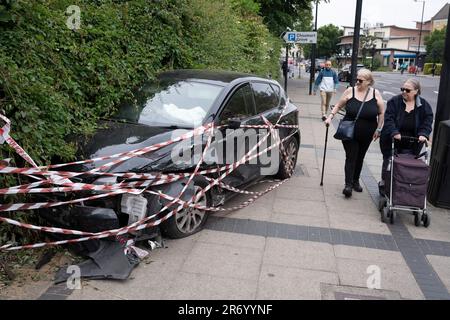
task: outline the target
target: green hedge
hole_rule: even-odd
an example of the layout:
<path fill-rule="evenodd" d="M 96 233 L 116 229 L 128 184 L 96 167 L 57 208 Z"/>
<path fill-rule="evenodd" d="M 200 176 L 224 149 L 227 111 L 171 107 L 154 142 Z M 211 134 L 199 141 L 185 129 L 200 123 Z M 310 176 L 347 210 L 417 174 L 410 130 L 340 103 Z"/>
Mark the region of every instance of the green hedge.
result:
<path fill-rule="evenodd" d="M 425 63 L 424 66 L 424 74 L 427 75 L 431 75 L 432 73 L 432 71 L 433 63 Z M 435 75 L 440 75 L 442 67 L 442 64 L 438 63 L 434 64 L 436 65 Z"/>
<path fill-rule="evenodd" d="M 54 156 L 67 160 L 73 159 L 75 147 L 65 142 L 67 134 L 89 134 L 95 130 L 98 118 L 110 115 L 121 99 L 130 97 L 134 88 L 163 70 L 178 68 L 197 68 L 222 69 L 253 73 L 265 76 L 270 73 L 276 78 L 279 74 L 278 58 L 281 42 L 271 35 L 256 12 L 257 6 L 247 6 L 254 0 L 161 0 L 157 1 L 139 0 L 128 1 L 118 0 L 18 0 L 7 12 L 14 18 L 10 21 L 0 20 L 0 110 L 12 120 L 12 135 L 40 165 L 50 162 Z M 70 30 L 66 25 L 69 15 L 65 10 L 71 5 L 78 5 L 81 11 L 81 25 L 79 30 Z M 12 151 L 4 145 L 0 147 L 4 157 L 11 155 Z"/>

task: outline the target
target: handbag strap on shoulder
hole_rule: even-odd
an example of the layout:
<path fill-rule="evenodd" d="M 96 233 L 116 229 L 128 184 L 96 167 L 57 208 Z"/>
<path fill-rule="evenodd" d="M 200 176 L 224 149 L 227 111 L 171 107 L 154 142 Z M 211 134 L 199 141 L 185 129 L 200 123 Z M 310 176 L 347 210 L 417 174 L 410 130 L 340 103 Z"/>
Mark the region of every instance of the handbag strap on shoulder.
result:
<path fill-rule="evenodd" d="M 358 119 L 361 112 L 366 101 L 366 100 L 371 88 L 369 87 L 365 95 L 360 107 L 357 115 L 355 119 L 355 121 Z"/>

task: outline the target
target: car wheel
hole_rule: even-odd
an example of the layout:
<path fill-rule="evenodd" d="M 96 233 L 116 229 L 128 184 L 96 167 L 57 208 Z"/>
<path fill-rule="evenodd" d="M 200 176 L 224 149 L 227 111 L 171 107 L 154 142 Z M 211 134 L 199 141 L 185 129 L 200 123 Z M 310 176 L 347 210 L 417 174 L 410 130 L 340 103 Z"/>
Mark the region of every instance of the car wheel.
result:
<path fill-rule="evenodd" d="M 168 219 L 165 223 L 161 225 L 161 229 L 164 234 L 171 238 L 177 239 L 186 237 L 191 235 L 201 230 L 206 222 L 208 215 L 207 211 L 189 207 L 188 208 L 184 208 Z M 209 193 L 205 193 L 194 203 L 203 206 L 210 206 L 211 203 Z M 196 183 L 194 186 L 195 194 L 197 194 L 202 188 Z"/>
<path fill-rule="evenodd" d="M 281 179 L 286 179 L 292 176 L 297 162 L 297 158 L 299 146 L 297 139 L 294 137 L 290 137 L 284 145 L 287 157 L 285 158 L 282 152 L 280 150 L 280 163 L 279 170 L 276 176 Z"/>

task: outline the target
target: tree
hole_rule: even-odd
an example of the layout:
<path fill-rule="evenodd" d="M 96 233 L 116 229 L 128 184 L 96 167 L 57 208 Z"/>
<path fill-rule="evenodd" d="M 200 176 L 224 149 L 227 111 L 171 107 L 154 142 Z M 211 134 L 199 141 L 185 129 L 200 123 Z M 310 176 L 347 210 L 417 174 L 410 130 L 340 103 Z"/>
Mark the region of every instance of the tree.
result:
<path fill-rule="evenodd" d="M 337 49 L 338 49 L 337 45 L 340 39 L 338 38 L 343 35 L 343 31 L 336 26 L 331 24 L 329 24 L 319 28 L 318 31 L 317 56 L 320 57 L 330 58 L 332 56 L 337 53 Z"/>
<path fill-rule="evenodd" d="M 254 1 L 260 5 L 260 14 L 263 18 L 265 23 L 273 35 L 278 36 L 289 27 L 294 30 L 300 23 L 302 28 L 296 31 L 307 31 L 312 30 L 312 16 L 313 4 L 317 1 L 305 0 L 256 0 Z M 318 3 L 323 2 L 327 2 L 330 0 L 317 0 Z"/>
<path fill-rule="evenodd" d="M 434 31 L 429 35 L 425 37 L 425 40 L 427 56 L 426 61 L 432 63 L 443 63 L 443 54 L 445 46 L 445 40 L 446 32 L 445 28 L 443 29 Z"/>
<path fill-rule="evenodd" d="M 372 49 L 376 47 L 376 43 L 377 37 L 367 34 L 361 35 L 360 42 L 361 53 L 363 61 L 363 64 L 366 64 L 366 59 L 367 55 L 371 55 L 373 60 L 375 52 Z"/>

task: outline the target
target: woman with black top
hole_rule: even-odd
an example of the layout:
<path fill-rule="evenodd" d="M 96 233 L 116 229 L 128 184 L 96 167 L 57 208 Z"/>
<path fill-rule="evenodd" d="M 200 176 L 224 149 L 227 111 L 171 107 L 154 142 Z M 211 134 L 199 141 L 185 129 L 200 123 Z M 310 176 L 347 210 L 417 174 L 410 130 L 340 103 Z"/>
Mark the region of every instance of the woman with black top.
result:
<path fill-rule="evenodd" d="M 388 101 L 385 118 L 385 123 L 381 134 L 380 143 L 380 147 L 383 154 L 383 172 L 387 168 L 391 154 L 392 138 L 395 138 L 395 145 L 397 152 L 402 153 L 419 154 L 424 142 L 427 141 L 432 130 L 433 116 L 433 112 L 428 102 L 420 96 L 421 90 L 420 82 L 415 77 L 407 80 L 400 89 L 402 93 L 393 97 Z M 419 142 L 401 139 L 402 136 L 418 137 Z M 383 188 L 383 180 L 379 185 Z"/>
<path fill-rule="evenodd" d="M 346 153 L 345 168 L 345 186 L 342 193 L 347 197 L 352 196 L 352 190 L 362 193 L 362 188 L 359 181 L 365 155 L 372 141 L 375 141 L 380 135 L 384 119 L 384 102 L 378 90 L 370 87 L 375 83 L 372 74 L 368 69 L 360 69 L 357 75 L 357 82 L 355 87 L 349 87 L 343 94 L 332 110 L 324 124 L 329 125 L 334 116 L 345 105 L 346 113 L 344 120 L 355 120 L 359 111 L 362 106 L 359 116 L 355 124 L 354 133 L 354 140 L 342 141 Z"/>

